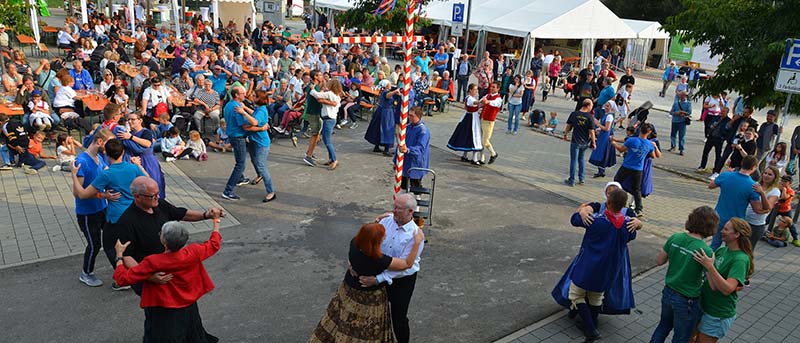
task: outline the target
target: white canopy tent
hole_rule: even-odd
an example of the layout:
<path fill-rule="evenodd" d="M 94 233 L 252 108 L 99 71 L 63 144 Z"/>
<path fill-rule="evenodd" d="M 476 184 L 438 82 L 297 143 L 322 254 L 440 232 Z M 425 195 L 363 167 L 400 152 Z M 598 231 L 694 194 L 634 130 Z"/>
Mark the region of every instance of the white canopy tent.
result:
<path fill-rule="evenodd" d="M 667 54 L 669 45 L 667 43 L 670 37 L 669 34 L 661 29 L 661 25 L 657 22 L 626 19 L 622 20 L 636 32 L 636 38 L 628 40 L 624 63 L 624 67 L 631 67 L 637 70 L 643 70 L 647 63 L 649 56 L 650 50 L 653 40 L 664 40 L 662 58 L 658 67 L 664 67 L 667 62 Z"/>
<path fill-rule="evenodd" d="M 527 38 L 521 61 L 530 61 L 536 38 L 561 39 L 584 39 L 584 45 L 590 45 L 589 50 L 594 48 L 592 42 L 598 39 L 621 39 L 636 38 L 636 32 L 598 0 L 563 0 L 556 2 L 549 0 L 486 0 L 472 3 L 470 22 L 470 30 L 491 32 L 506 35 Z M 425 17 L 435 24 L 442 26 L 452 26 L 452 12 L 453 4 L 466 2 L 463 0 L 447 0 L 430 2 L 423 11 Z M 317 0 L 317 6 L 341 10 L 351 9 L 353 5 L 344 0 Z M 584 66 L 591 58 L 591 52 L 587 57 L 584 52 Z M 527 68 L 527 62 L 522 62 L 519 67 Z"/>
<path fill-rule="evenodd" d="M 38 19 L 38 10 L 36 6 L 37 4 L 36 0 L 28 0 L 31 6 L 30 8 L 31 22 L 30 22 L 33 33 L 37 46 L 40 42 L 39 22 Z"/>
<path fill-rule="evenodd" d="M 226 25 L 228 21 L 233 20 L 242 29 L 247 17 L 253 18 L 253 23 L 256 23 L 256 12 L 254 0 L 212 0 L 212 13 L 214 13 L 215 21 L 212 25 L 217 28 L 221 25 Z M 220 12 L 220 3 L 224 7 L 224 11 Z"/>

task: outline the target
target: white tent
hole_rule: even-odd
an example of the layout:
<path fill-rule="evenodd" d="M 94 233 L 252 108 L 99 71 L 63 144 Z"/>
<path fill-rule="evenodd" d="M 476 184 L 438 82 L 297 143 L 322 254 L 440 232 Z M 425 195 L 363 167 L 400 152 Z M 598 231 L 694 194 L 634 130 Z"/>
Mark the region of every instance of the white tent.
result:
<path fill-rule="evenodd" d="M 255 24 L 255 19 L 254 17 L 256 12 L 255 7 L 254 0 L 213 0 L 212 5 L 212 11 L 214 14 L 214 19 L 216 22 L 211 24 L 216 28 L 219 25 L 225 26 L 231 20 L 238 25 L 239 29 L 243 29 L 243 25 L 248 17 L 252 17 Z M 222 7 L 220 11 L 220 3 Z"/>
<path fill-rule="evenodd" d="M 636 39 L 628 40 L 624 63 L 625 67 L 632 67 L 638 70 L 643 70 L 649 57 L 650 50 L 653 40 L 664 40 L 662 47 L 662 58 L 659 66 L 663 67 L 666 64 L 668 47 L 667 41 L 670 37 L 669 34 L 661 29 L 661 25 L 657 22 L 626 19 L 622 21 L 629 26 L 632 30 L 636 32 Z"/>
<path fill-rule="evenodd" d="M 36 0 L 30 0 L 29 2 L 31 6 L 30 8 L 31 22 L 31 26 L 37 46 L 40 42 L 39 22 L 38 17 L 38 10 L 36 6 L 37 5 Z"/>

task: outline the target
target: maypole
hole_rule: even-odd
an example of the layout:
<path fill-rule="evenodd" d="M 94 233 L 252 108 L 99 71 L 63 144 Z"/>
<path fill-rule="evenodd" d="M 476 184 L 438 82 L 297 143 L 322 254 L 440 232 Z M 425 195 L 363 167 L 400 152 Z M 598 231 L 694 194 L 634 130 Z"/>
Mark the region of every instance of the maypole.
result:
<path fill-rule="evenodd" d="M 412 43 L 414 40 L 414 15 L 417 5 L 417 0 L 409 0 L 406 9 L 406 31 L 404 37 L 405 60 L 404 63 L 404 78 L 402 94 L 402 100 L 400 120 L 399 146 L 405 146 L 406 131 L 407 125 L 407 119 L 409 108 L 409 97 L 411 86 L 411 79 Z M 399 193 L 401 189 L 401 184 L 403 173 L 403 169 L 404 153 L 399 149 L 397 149 L 395 168 L 395 180 L 394 191 L 395 195 Z"/>

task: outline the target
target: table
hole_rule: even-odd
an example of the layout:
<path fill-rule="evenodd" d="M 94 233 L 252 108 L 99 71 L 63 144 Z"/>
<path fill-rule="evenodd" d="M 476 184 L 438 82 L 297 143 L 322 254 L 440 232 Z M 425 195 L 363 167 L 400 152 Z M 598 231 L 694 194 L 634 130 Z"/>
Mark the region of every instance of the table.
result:
<path fill-rule="evenodd" d="M 36 40 L 32 37 L 25 35 L 18 34 L 16 35 L 18 42 L 19 40 L 20 45 L 29 45 L 31 48 L 31 56 L 35 54 L 34 53 L 33 47 L 36 46 Z"/>
<path fill-rule="evenodd" d="M 50 26 L 44 26 L 42 30 L 45 36 L 52 36 L 54 42 L 57 42 L 57 34 L 59 30 L 58 28 Z"/>
<path fill-rule="evenodd" d="M 170 94 L 170 102 L 171 102 L 173 106 L 180 107 L 185 107 L 187 106 L 186 102 L 186 98 L 185 95 L 179 92 L 173 87 L 171 87 Z"/>
<path fill-rule="evenodd" d="M 447 90 L 435 87 L 431 87 L 430 86 L 429 91 L 437 94 L 448 94 L 449 92 L 449 90 Z"/>
<path fill-rule="evenodd" d="M 242 71 L 245 73 L 255 76 L 257 76 L 263 73 L 263 72 L 264 71 L 259 68 L 252 68 L 249 66 L 243 64 L 242 67 Z"/>
<path fill-rule="evenodd" d="M 380 90 L 376 89 L 368 85 L 361 84 L 360 86 L 360 90 L 363 92 L 376 97 L 380 95 Z"/>
<path fill-rule="evenodd" d="M 119 37 L 122 42 L 125 43 L 130 44 L 134 44 L 136 43 L 136 39 L 132 37 L 123 35 L 120 35 Z"/>
<path fill-rule="evenodd" d="M 332 72 L 329 74 L 333 77 L 348 77 L 349 75 L 349 73 L 347 72 Z"/>
<path fill-rule="evenodd" d="M 134 66 L 129 64 L 121 64 L 117 66 L 118 69 L 131 78 L 135 77 L 139 74 L 139 70 Z"/>
<path fill-rule="evenodd" d="M 175 59 L 175 55 L 174 54 L 170 54 L 163 51 L 159 51 L 156 55 L 156 58 L 159 59 Z"/>
<path fill-rule="evenodd" d="M 93 112 L 102 112 L 106 105 L 110 103 L 109 99 L 102 94 L 89 94 L 84 90 L 75 92 L 77 93 L 75 100 L 81 100 L 83 103 L 85 108 Z"/>
<path fill-rule="evenodd" d="M 9 104 L 1 103 L 0 104 L 0 114 L 3 114 L 9 116 L 21 116 L 25 113 L 23 107 L 14 103 Z"/>

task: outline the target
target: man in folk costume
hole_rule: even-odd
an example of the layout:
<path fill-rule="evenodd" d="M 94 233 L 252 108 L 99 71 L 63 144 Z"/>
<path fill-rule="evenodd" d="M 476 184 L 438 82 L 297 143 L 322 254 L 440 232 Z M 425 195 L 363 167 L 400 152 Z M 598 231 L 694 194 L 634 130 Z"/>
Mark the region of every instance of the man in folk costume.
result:
<path fill-rule="evenodd" d="M 481 127 L 483 140 L 482 144 L 484 148 L 481 154 L 481 163 L 485 161 L 486 150 L 490 153 L 489 164 L 494 163 L 498 155 L 493 148 L 491 141 L 492 134 L 496 118 L 499 111 L 502 106 L 503 100 L 499 93 L 499 84 L 495 82 L 491 84 L 490 93 L 485 96 L 481 99 L 483 106 L 481 114 Z"/>

